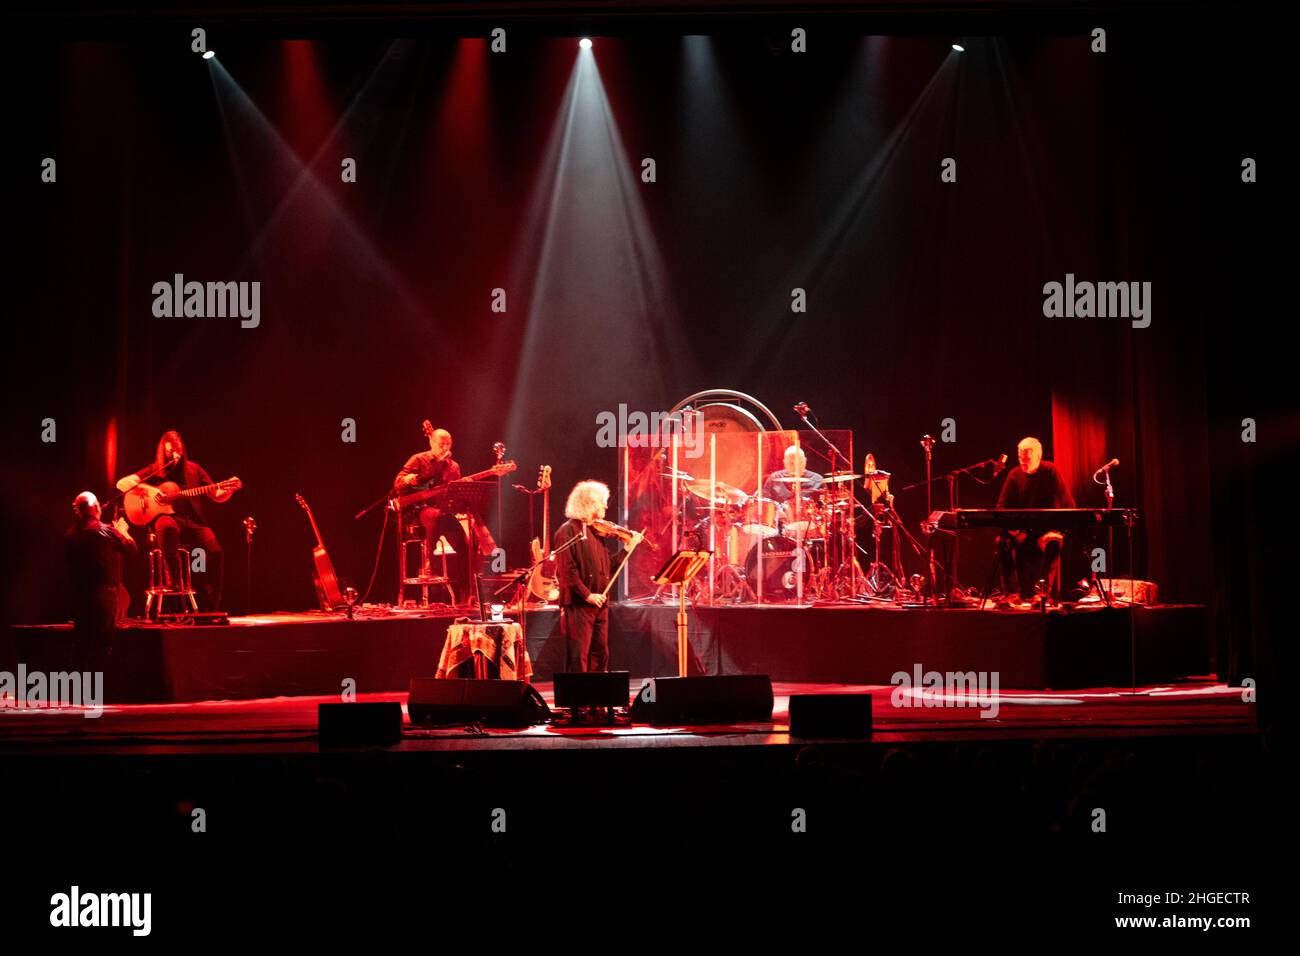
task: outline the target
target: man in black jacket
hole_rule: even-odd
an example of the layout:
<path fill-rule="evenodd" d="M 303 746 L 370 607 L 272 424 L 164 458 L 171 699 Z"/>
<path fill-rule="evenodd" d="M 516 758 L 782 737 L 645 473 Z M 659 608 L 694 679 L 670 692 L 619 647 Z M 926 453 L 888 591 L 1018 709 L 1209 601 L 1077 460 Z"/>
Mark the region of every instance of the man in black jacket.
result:
<path fill-rule="evenodd" d="M 608 640 L 608 600 L 604 592 L 611 579 L 611 554 L 605 539 L 592 530 L 591 523 L 605 516 L 610 494 L 608 486 L 598 481 L 581 481 L 573 487 L 566 504 L 565 514 L 568 519 L 554 534 L 553 547 L 556 552 L 556 575 L 558 579 L 561 633 L 565 636 L 567 649 L 567 671 L 572 672 L 607 671 L 609 663 Z"/>
<path fill-rule="evenodd" d="M 125 619 L 129 597 L 122 583 L 122 556 L 136 551 L 136 544 L 129 535 L 126 521 L 120 517 L 112 526 L 101 521 L 101 506 L 94 494 L 86 490 L 72 502 L 76 521 L 65 537 L 65 553 L 68 577 L 72 592 L 74 631 L 82 647 L 83 662 L 89 670 L 101 669 L 111 634 Z"/>

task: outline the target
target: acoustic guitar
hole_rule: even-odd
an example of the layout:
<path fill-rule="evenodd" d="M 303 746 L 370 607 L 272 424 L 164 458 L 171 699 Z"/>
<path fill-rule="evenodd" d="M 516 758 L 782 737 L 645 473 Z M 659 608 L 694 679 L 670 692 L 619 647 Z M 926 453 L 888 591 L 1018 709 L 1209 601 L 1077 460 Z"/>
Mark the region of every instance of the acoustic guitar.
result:
<path fill-rule="evenodd" d="M 313 578 L 321 610 L 330 611 L 346 606 L 331 560 L 328 555 L 321 534 L 308 504 L 300 494 L 295 493 L 295 499 L 306 512 L 316 539 L 316 544 L 312 553 L 314 565 Z"/>
<path fill-rule="evenodd" d="M 172 503 L 178 498 L 193 497 L 243 488 L 242 481 L 236 476 L 223 481 L 182 489 L 174 482 L 167 481 L 156 486 L 141 482 L 137 484 L 124 494 L 123 506 L 129 520 L 136 525 L 145 525 L 161 515 L 176 513 Z"/>

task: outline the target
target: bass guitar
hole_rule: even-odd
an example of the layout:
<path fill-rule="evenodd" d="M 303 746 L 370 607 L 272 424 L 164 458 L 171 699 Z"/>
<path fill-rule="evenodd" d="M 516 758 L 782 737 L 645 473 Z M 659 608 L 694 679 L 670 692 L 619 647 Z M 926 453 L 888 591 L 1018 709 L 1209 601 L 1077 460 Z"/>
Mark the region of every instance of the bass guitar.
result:
<path fill-rule="evenodd" d="M 489 477 L 498 477 L 517 470 L 517 464 L 512 460 L 495 465 L 477 473 L 437 487 L 400 496 L 399 500 L 401 508 L 406 509 L 418 504 L 431 501 L 437 502 L 446 497 L 452 487 Z"/>
<path fill-rule="evenodd" d="M 553 603 L 559 599 L 558 579 L 555 573 L 555 559 L 543 560 L 550 550 L 549 529 L 549 489 L 551 485 L 551 466 L 545 465 L 540 468 L 538 480 L 538 489 L 543 493 L 543 526 L 541 540 L 534 538 L 531 544 L 532 558 L 534 566 L 528 582 L 529 593 L 534 597 L 547 603 Z"/>

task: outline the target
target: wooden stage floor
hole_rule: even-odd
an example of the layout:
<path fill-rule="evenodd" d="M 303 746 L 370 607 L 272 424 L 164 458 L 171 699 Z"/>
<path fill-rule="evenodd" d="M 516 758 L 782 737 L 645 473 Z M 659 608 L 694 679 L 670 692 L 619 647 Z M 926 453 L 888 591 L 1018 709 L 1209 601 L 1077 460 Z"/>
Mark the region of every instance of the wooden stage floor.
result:
<path fill-rule="evenodd" d="M 805 746 L 816 741 L 791 737 L 787 724 L 791 694 L 872 693 L 873 744 L 1053 738 L 1107 738 L 1201 734 L 1249 734 L 1255 732 L 1254 707 L 1242 700 L 1241 689 L 1200 680 L 1175 684 L 1066 691 L 999 691 L 997 716 L 986 719 L 976 707 L 930 706 L 918 694 L 906 697 L 912 706 L 894 706 L 892 686 L 775 682 L 773 723 L 718 726 L 571 728 L 543 724 L 521 730 L 465 728 L 429 729 L 404 723 L 402 743 L 386 749 L 404 751 L 508 751 L 548 749 Z M 338 701 L 337 697 L 307 696 L 234 701 L 222 700 L 183 703 L 106 705 L 100 717 L 88 718 L 84 707 L 22 708 L 0 705 L 0 751 L 189 753 L 270 751 L 308 752 L 317 751 L 316 730 L 317 704 Z M 360 701 L 402 701 L 405 713 L 405 693 L 358 694 Z M 554 699 L 549 681 L 535 685 L 551 705 Z"/>

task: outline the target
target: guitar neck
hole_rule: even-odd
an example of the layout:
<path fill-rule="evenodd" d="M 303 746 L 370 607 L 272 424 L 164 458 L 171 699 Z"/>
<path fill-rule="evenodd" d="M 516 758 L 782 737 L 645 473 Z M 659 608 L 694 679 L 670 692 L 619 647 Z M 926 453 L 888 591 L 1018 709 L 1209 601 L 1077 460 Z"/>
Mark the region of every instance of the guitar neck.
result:
<path fill-rule="evenodd" d="M 549 485 L 543 492 L 543 520 L 542 549 L 544 553 L 549 553 L 550 549 L 549 534 Z"/>
<path fill-rule="evenodd" d="M 222 483 L 212 483 L 187 489 L 180 490 L 178 494 L 185 497 L 194 497 L 206 494 L 211 491 L 220 491 Z"/>
<path fill-rule="evenodd" d="M 323 538 L 315 521 L 314 516 L 309 506 L 301 496 L 296 496 L 299 503 L 307 515 L 317 542 L 317 547 L 324 550 Z"/>

